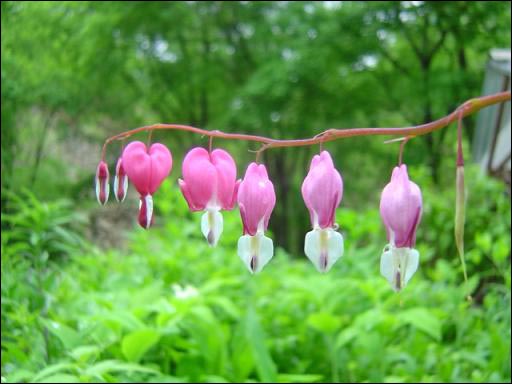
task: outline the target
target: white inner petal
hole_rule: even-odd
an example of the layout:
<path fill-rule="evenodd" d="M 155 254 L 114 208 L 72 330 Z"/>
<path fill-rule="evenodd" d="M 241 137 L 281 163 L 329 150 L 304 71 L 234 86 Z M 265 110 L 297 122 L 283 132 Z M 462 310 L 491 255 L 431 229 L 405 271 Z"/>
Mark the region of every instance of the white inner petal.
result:
<path fill-rule="evenodd" d="M 114 178 L 114 194 L 117 201 L 119 202 L 118 193 L 118 178 L 117 173 Z"/>
<path fill-rule="evenodd" d="M 331 228 L 327 228 L 325 229 L 314 229 L 306 234 L 304 251 L 306 255 L 315 266 L 319 272 L 328 272 L 334 264 L 344 253 L 344 243 L 342 235 Z"/>
<path fill-rule="evenodd" d="M 404 288 L 405 286 L 417 270 L 419 265 L 419 253 L 416 249 L 406 248 L 402 248 L 404 251 L 401 257 L 401 264 L 405 271 L 403 284 Z"/>
<path fill-rule="evenodd" d="M 216 246 L 217 243 L 223 230 L 223 217 L 219 210 L 212 210 L 208 209 L 202 216 L 201 223 L 201 230 L 211 247 L 212 246 Z"/>
<path fill-rule="evenodd" d="M 146 205 L 146 229 L 148 229 L 151 225 L 151 221 L 153 213 L 153 201 L 152 196 L 148 194 L 144 197 Z"/>
<path fill-rule="evenodd" d="M 118 194 L 118 178 L 117 173 L 114 177 L 114 185 L 113 183 L 114 194 L 117 201 L 119 201 L 117 194 Z"/>
<path fill-rule="evenodd" d="M 263 235 L 265 230 L 265 218 L 263 217 L 259 222 L 257 228 L 257 234 Z"/>
<path fill-rule="evenodd" d="M 128 192 L 128 178 L 125 174 L 125 176 L 123 176 L 123 193 L 124 191 L 123 197 L 121 201 L 122 203 L 126 197 L 126 196 Z"/>
<path fill-rule="evenodd" d="M 315 210 L 314 212 L 313 210 L 313 228 L 316 229 L 320 229 L 318 221 L 318 215 Z"/>
<path fill-rule="evenodd" d="M 100 182 L 98 177 L 95 177 L 95 187 L 96 195 L 98 203 L 102 204 L 100 200 Z"/>
<path fill-rule="evenodd" d="M 114 193 L 115 197 L 118 202 L 123 202 L 127 194 L 128 182 L 128 178 L 125 176 L 121 176 L 120 180 L 116 173 L 114 180 Z M 120 200 L 118 196 L 119 187 L 120 181 L 123 185 L 123 194 L 121 200 Z"/>
<path fill-rule="evenodd" d="M 393 230 L 389 229 L 390 239 L 390 245 L 394 247 L 395 245 L 395 234 Z"/>
<path fill-rule="evenodd" d="M 380 265 L 380 269 L 381 275 L 387 279 L 393 289 L 395 289 L 396 284 L 394 282 L 395 276 L 395 272 L 397 269 L 397 265 L 394 264 L 394 261 L 392 251 L 390 247 L 386 247 L 381 256 Z"/>
<path fill-rule="evenodd" d="M 252 273 L 256 273 L 260 272 L 273 256 L 273 243 L 271 239 L 258 232 L 255 236 L 245 235 L 240 237 L 238 241 L 238 254 L 248 269 Z"/>
<path fill-rule="evenodd" d="M 415 249 L 405 247 L 401 248 L 397 248 L 392 246 L 387 246 L 382 253 L 380 267 L 382 277 L 383 275 L 388 281 L 394 291 L 399 291 L 405 287 L 418 268 L 419 264 L 419 252 Z"/>

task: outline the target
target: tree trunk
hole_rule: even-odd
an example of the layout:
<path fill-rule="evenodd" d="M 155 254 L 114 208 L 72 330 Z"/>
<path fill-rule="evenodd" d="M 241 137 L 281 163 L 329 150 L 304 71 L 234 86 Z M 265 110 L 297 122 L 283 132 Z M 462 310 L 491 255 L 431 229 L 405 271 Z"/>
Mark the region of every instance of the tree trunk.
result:
<path fill-rule="evenodd" d="M 36 181 L 41 159 L 42 157 L 45 142 L 48 135 L 48 131 L 51 125 L 52 118 L 56 112 L 53 110 L 49 112 L 49 113 L 46 119 L 41 133 L 38 139 L 35 154 L 34 164 L 32 168 L 32 173 L 30 183 L 32 189 Z"/>
<path fill-rule="evenodd" d="M 209 39 L 207 26 L 203 24 L 202 31 L 202 50 L 203 72 L 203 78 L 201 82 L 200 99 L 200 115 L 199 122 L 201 127 L 206 127 L 208 123 L 209 113 L 208 91 L 209 75 L 209 67 L 211 44 Z"/>

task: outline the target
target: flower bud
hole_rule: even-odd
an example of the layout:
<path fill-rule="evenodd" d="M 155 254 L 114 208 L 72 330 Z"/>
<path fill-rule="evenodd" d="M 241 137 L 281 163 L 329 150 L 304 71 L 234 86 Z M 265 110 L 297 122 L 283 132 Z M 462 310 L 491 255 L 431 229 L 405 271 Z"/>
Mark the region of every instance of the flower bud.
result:
<path fill-rule="evenodd" d="M 103 161 L 99 162 L 96 172 L 95 181 L 95 186 L 96 196 L 98 201 L 101 205 L 105 205 L 108 199 L 109 193 L 109 173 L 107 164 Z"/>
<path fill-rule="evenodd" d="M 123 202 L 127 194 L 128 184 L 128 177 L 124 169 L 122 161 L 122 157 L 118 159 L 116 167 L 116 172 L 114 180 L 114 191 L 115 197 L 118 202 Z"/>

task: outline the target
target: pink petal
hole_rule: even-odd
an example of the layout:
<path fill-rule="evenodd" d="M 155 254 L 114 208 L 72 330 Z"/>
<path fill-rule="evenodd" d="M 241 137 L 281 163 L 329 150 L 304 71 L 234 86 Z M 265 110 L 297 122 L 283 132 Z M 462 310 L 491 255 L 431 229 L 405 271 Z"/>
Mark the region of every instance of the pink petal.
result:
<path fill-rule="evenodd" d="M 183 196 L 187 199 L 188 205 L 197 208 L 194 210 L 203 210 L 214 196 L 214 192 L 216 188 L 217 180 L 217 172 L 215 168 L 211 163 L 209 154 L 207 150 L 201 147 L 197 147 L 189 151 L 183 160 L 182 169 L 183 178 L 188 187 L 188 194 Z"/>
<path fill-rule="evenodd" d="M 158 188 L 171 171 L 172 167 L 172 157 L 170 151 L 162 144 L 156 143 L 151 146 L 148 152 L 145 144 L 139 141 L 135 141 L 127 145 L 123 151 L 122 160 L 124 168 L 129 179 L 141 195 L 153 194 Z"/>
<path fill-rule="evenodd" d="M 270 216 L 275 205 L 276 198 L 272 182 L 268 179 L 268 175 L 264 165 L 259 165 L 253 162 L 248 167 L 245 175 L 239 187 L 237 200 L 240 207 L 241 215 L 244 226 L 244 234 L 249 234 L 253 237 L 257 232 L 261 222 L 263 226 L 263 230 L 266 230 Z"/>
<path fill-rule="evenodd" d="M 233 209 L 235 204 L 237 200 L 239 185 L 240 187 L 241 180 L 237 180 L 235 184 L 231 201 L 227 207 L 226 210 L 230 210 Z"/>
<path fill-rule="evenodd" d="M 228 210 L 233 208 L 232 204 L 236 179 L 236 166 L 232 157 L 225 151 L 221 149 L 216 149 L 211 154 L 211 160 L 217 171 L 217 198 L 222 208 Z"/>
<path fill-rule="evenodd" d="M 310 212 L 310 216 L 313 227 L 318 226 L 321 228 L 333 227 L 334 223 L 335 211 L 341 201 L 343 193 L 343 184 L 341 176 L 335 168 L 330 155 L 327 151 L 323 151 L 320 155 L 315 155 L 312 160 L 309 172 L 304 181 L 302 187 L 302 194 L 306 205 Z"/>
<path fill-rule="evenodd" d="M 236 166 L 232 157 L 225 151 L 221 149 L 214 150 L 211 154 L 204 148 L 198 147 L 189 151 L 184 160 L 182 168 L 183 178 L 188 187 L 188 197 L 184 196 L 188 200 L 189 206 L 193 206 L 199 209 L 203 209 L 215 207 L 229 210 L 233 208 L 236 180 Z"/>
<path fill-rule="evenodd" d="M 109 173 L 107 164 L 101 160 L 97 167 L 95 179 L 95 183 L 96 195 L 98 202 L 102 205 L 106 204 L 109 194 Z"/>
<path fill-rule="evenodd" d="M 178 182 L 182 193 L 186 200 L 190 210 L 193 211 L 197 211 L 205 209 L 200 207 L 195 206 L 189 192 L 188 187 L 184 180 L 180 179 L 179 178 Z"/>
<path fill-rule="evenodd" d="M 381 195 L 380 210 L 382 219 L 386 227 L 388 234 L 388 240 L 394 241 L 396 247 L 413 247 L 415 243 L 416 233 L 416 229 L 421 219 L 422 209 L 422 196 L 419 187 L 408 179 L 407 166 L 403 164 L 399 167 L 395 167 L 392 174 L 391 180 L 385 187 Z"/>
<path fill-rule="evenodd" d="M 150 163 L 150 159 L 147 154 L 146 145 L 139 141 L 128 143 L 123 152 L 122 159 L 124 166 L 124 168 L 131 182 L 138 191 L 140 195 L 145 195 L 149 193 Z"/>
<path fill-rule="evenodd" d="M 151 169 L 150 186 L 149 188 L 150 194 L 155 194 L 154 193 L 169 174 L 172 168 L 172 157 L 170 152 L 165 145 L 159 143 L 155 143 L 150 147 L 149 151 L 149 155 L 151 159 Z"/>

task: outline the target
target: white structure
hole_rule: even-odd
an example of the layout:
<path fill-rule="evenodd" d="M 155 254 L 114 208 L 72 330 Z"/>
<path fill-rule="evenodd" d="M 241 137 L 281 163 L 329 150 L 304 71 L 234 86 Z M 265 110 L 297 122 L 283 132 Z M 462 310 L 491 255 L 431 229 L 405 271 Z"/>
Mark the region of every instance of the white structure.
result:
<path fill-rule="evenodd" d="M 509 100 L 508 102 L 486 108 L 480 111 L 478 115 L 477 125 L 473 145 L 473 157 L 476 162 L 479 163 L 483 171 L 498 177 L 503 178 L 510 186 L 511 164 L 511 104 Z M 494 49 L 490 51 L 490 56 L 487 65 L 483 91 L 483 95 L 488 95 L 493 93 L 511 90 L 511 50 Z"/>

